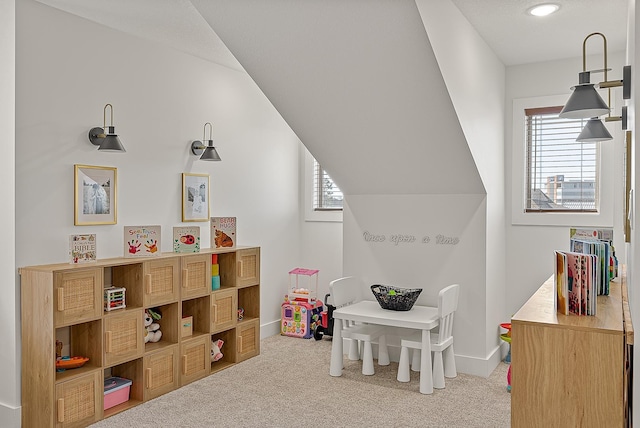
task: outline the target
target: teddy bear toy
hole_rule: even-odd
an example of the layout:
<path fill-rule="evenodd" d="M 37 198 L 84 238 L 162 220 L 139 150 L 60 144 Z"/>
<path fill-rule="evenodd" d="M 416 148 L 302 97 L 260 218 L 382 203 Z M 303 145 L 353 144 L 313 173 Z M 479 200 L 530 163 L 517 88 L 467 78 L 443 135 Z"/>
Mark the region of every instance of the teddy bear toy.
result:
<path fill-rule="evenodd" d="M 160 328 L 160 324 L 155 321 L 161 319 L 161 312 L 157 309 L 146 309 L 144 313 L 144 320 L 145 330 L 146 334 L 144 340 L 145 343 L 152 342 L 157 342 L 161 339 L 162 335 Z"/>
<path fill-rule="evenodd" d="M 224 343 L 224 341 L 220 339 L 216 340 L 212 339 L 211 348 L 211 361 L 214 362 L 220 360 L 223 356 L 222 352 L 221 354 L 221 349 Z"/>

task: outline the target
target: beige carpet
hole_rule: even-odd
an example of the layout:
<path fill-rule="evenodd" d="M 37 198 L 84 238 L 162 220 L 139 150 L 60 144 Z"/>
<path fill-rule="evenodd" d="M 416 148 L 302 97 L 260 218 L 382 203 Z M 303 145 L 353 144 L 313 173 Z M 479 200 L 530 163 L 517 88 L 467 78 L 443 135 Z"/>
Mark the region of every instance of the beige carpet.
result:
<path fill-rule="evenodd" d="M 510 395 L 506 390 L 506 374 L 508 366 L 502 362 L 488 378 L 460 374 L 454 379 L 446 379 L 446 388 L 429 395 L 420 394 L 418 374 L 411 372 L 411 383 L 400 383 L 396 381 L 397 362 L 385 367 L 375 365 L 375 376 L 362 376 L 360 363 L 346 360 L 342 377 L 330 377 L 329 372 L 331 341 L 328 337 L 319 341 L 280 336 L 272 336 L 261 341 L 261 355 L 92 425 L 93 428 L 114 427 L 140 428 L 177 427 L 287 427 L 305 426 L 356 427 L 480 427 L 505 428 L 510 426 Z"/>

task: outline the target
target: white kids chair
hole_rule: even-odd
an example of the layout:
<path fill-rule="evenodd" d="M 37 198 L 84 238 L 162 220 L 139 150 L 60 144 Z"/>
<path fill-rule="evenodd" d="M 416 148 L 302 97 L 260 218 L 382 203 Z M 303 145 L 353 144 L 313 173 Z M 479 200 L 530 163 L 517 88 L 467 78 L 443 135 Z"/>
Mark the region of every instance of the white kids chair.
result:
<path fill-rule="evenodd" d="M 365 324 L 357 324 L 353 321 L 343 320 L 342 338 L 350 339 L 348 358 L 351 360 L 357 360 L 362 359 L 362 375 L 373 375 L 375 372 L 373 362 L 373 355 L 371 342 L 376 339 L 381 338 L 384 342 L 384 327 L 375 325 Z M 363 285 L 362 280 L 353 276 L 347 276 L 330 282 L 329 288 L 332 299 L 336 309 L 359 302 L 362 298 Z M 379 356 L 379 364 L 384 365 L 389 365 L 388 353 L 384 353 Z"/>
<path fill-rule="evenodd" d="M 456 312 L 459 293 L 459 285 L 455 284 L 444 288 L 438 294 L 439 332 L 431 332 L 431 350 L 433 354 L 433 388 L 445 389 L 445 377 L 455 378 L 457 374 L 454 355 L 452 330 L 455 310 Z M 409 349 L 413 349 L 413 355 L 411 365 L 412 371 L 420 371 L 421 330 L 409 336 L 401 338 L 401 350 L 397 378 L 401 382 L 409 382 L 410 378 L 409 367 Z"/>

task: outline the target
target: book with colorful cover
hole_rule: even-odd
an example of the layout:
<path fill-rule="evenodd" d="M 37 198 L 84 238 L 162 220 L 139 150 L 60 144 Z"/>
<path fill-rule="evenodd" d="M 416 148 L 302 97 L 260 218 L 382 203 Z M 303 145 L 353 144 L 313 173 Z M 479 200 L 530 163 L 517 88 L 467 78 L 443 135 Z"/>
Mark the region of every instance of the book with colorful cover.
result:
<path fill-rule="evenodd" d="M 567 262 L 566 266 L 567 272 L 568 282 L 569 312 L 579 315 L 581 314 L 581 275 L 582 269 L 581 254 L 578 253 L 566 252 Z"/>
<path fill-rule="evenodd" d="M 200 226 L 178 226 L 173 228 L 173 251 L 176 253 L 196 253 L 200 252 Z"/>
<path fill-rule="evenodd" d="M 587 271 L 589 276 L 590 283 L 589 292 L 589 311 L 588 315 L 596 315 L 598 290 L 597 287 L 597 276 L 596 272 L 599 262 L 597 256 L 593 255 L 587 255 L 588 267 Z"/>
<path fill-rule="evenodd" d="M 573 227 L 569 229 L 570 238 L 589 239 L 594 239 L 612 242 L 613 240 L 613 228 L 600 228 L 596 229 L 592 228 L 579 228 Z"/>
<path fill-rule="evenodd" d="M 599 259 L 598 255 L 573 252 L 555 251 L 554 279 L 556 288 L 555 295 L 555 305 L 558 312 L 566 315 L 572 313 L 578 315 L 596 315 L 597 309 L 598 282 L 597 269 L 599 265 Z"/>
<path fill-rule="evenodd" d="M 210 221 L 211 227 L 210 240 L 211 238 L 211 248 L 235 248 L 237 240 L 236 231 L 236 217 L 211 217 Z"/>
<path fill-rule="evenodd" d="M 71 264 L 76 264 L 96 262 L 97 258 L 96 234 L 73 234 L 69 236 L 69 255 Z"/>
<path fill-rule="evenodd" d="M 598 257 L 598 265 L 596 269 L 597 284 L 597 293 L 601 295 L 609 295 L 609 290 L 611 277 L 610 273 L 611 253 L 611 247 L 609 242 L 601 240 L 589 238 L 585 238 L 583 239 L 575 236 L 570 239 L 570 251 L 599 256 Z"/>
<path fill-rule="evenodd" d="M 566 255 L 559 251 L 555 251 L 555 273 L 554 277 L 556 288 L 555 298 L 556 310 L 562 314 L 566 315 L 569 313 L 568 282 L 566 263 Z"/>
<path fill-rule="evenodd" d="M 151 226 L 124 226 L 124 257 L 148 257 L 159 256 L 161 253 L 161 226 L 157 225 Z"/>

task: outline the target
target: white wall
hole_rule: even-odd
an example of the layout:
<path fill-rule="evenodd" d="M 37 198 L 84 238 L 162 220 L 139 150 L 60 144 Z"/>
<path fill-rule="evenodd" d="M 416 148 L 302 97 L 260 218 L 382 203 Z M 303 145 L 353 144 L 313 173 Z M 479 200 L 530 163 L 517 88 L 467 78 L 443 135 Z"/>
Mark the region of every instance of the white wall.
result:
<path fill-rule="evenodd" d="M 301 251 L 301 267 L 319 269 L 318 279 L 319 283 L 317 293 L 318 298 L 324 301 L 325 296 L 329 293 L 329 282 L 343 275 L 342 263 L 343 253 L 343 233 L 342 212 L 313 211 L 313 200 L 314 194 L 313 189 L 314 169 L 313 158 L 304 145 L 300 144 L 299 162 L 300 168 L 300 203 L 301 221 L 300 227 Z"/>
<path fill-rule="evenodd" d="M 15 42 L 16 16 L 14 0 L 0 0 L 0 150 L 2 154 L 0 161 L 0 200 L 6 204 L 4 209 L 0 212 L 0 222 L 4 225 L 2 258 L 0 258 L 0 284 L 2 284 L 2 299 L 0 299 L 0 341 L 3 345 L 0 349 L 0 364 L 4 367 L 3 386 L 0 390 L 0 420 L 8 426 L 19 426 L 20 417 L 19 376 L 20 361 L 16 344 L 19 331 L 17 297 L 19 293 L 16 283 L 15 248 L 15 148 Z"/>
<path fill-rule="evenodd" d="M 514 203 L 512 195 L 512 187 L 513 121 L 512 103 L 514 99 L 558 95 L 564 94 L 568 98 L 571 92 L 570 87 L 576 84 L 578 72 L 582 70 L 582 57 L 563 60 L 508 67 L 506 75 L 506 94 L 505 155 L 506 163 L 505 176 L 507 180 L 506 191 L 507 223 L 506 284 L 506 308 L 509 314 L 514 314 L 553 272 L 553 250 L 569 250 L 569 226 L 544 226 L 516 225 L 512 224 L 511 208 Z M 602 143 L 603 160 L 613 166 L 612 177 L 602 177 L 608 182 L 609 191 L 613 191 L 613 223 L 607 227 L 614 227 L 614 243 L 618 260 L 623 261 L 625 257 L 622 223 L 623 215 L 623 170 L 622 165 L 624 142 L 620 122 L 614 122 L 608 126 L 614 137 L 613 141 Z M 611 71 L 608 77 L 610 81 L 622 78 L 623 53 L 612 52 L 608 54 Z M 616 104 L 618 115 L 621 110 L 621 87 L 612 91 L 612 99 Z M 596 67 L 602 60 L 602 56 L 588 58 L 588 64 Z M 603 76 L 595 74 L 591 80 L 602 80 Z M 580 56 L 580 46 L 576 46 L 576 53 Z"/>
<path fill-rule="evenodd" d="M 506 239 L 504 190 L 505 184 L 504 169 L 505 67 L 468 21 L 450 1 L 416 0 L 418 7 L 461 126 L 486 190 L 486 279 L 486 330 L 485 355 L 489 356 L 501 342 L 498 338 L 499 323 L 509 319 L 509 313 L 505 311 L 505 272 L 503 261 L 506 255 Z M 487 369 L 492 370 L 495 365 L 489 364 Z"/>
<path fill-rule="evenodd" d="M 211 177 L 211 215 L 235 215 L 238 219 L 239 245 L 254 245 L 262 247 L 261 316 L 263 325 L 280 323 L 280 305 L 288 286 L 287 271 L 304 261 L 300 250 L 299 169 L 299 140 L 247 75 L 125 34 L 29 0 L 17 4 L 16 89 L 16 225 L 16 266 L 67 261 L 67 235 L 74 233 L 97 233 L 99 258 L 122 256 L 124 225 L 161 224 L 163 232 L 163 251 L 170 251 L 171 227 L 180 224 L 181 172 L 209 173 Z M 118 225 L 73 227 L 73 164 L 101 165 L 118 167 Z M 114 124 L 127 150 L 125 154 L 99 153 L 86 137 L 89 128 L 102 125 L 103 106 L 108 102 L 114 105 Z M 5 385 L 11 385 L 11 377 L 20 375 L 13 332 L 18 323 L 13 307 L 3 307 L 4 342 Z M 203 124 L 213 122 L 213 136 L 223 162 L 209 163 L 196 160 L 187 149 L 192 140 L 202 138 Z M 9 177 L 2 181 L 7 200 L 12 200 L 12 164 L 0 169 Z M 18 389 L 2 388 L 2 400 L 9 406 L 19 403 Z M 2 96 L 0 106 L 2 120 L 11 125 L 12 103 Z M 10 14 L 0 9 L 3 35 L 11 25 Z M 4 153 L 12 153 L 11 126 L 0 126 L 11 147 Z M 11 77 L 11 62 L 1 61 L 3 76 Z M 14 57 L 3 36 L 2 57 Z M 206 222 L 200 224 L 205 248 L 209 238 Z M 4 305 L 13 306 L 10 289 L 2 300 Z M 5 224 L 12 224 L 11 213 L 3 213 Z M 279 331 L 263 328 L 263 335 Z M 13 157 L 5 155 L 3 162 L 10 163 Z M 3 77 L 1 90 L 8 93 Z M 15 272 L 13 265 L 2 271 Z"/>
<path fill-rule="evenodd" d="M 485 324 L 480 321 L 486 318 L 486 306 L 478 303 L 486 300 L 486 290 L 484 281 L 486 268 L 485 247 L 486 203 L 484 195 L 348 195 L 344 214 L 345 274 L 360 276 L 368 288 L 372 284 L 394 285 L 407 288 L 423 288 L 417 303 L 437 307 L 438 290 L 455 283 L 460 284 L 460 293 L 454 328 L 456 361 L 460 372 L 483 374 L 477 363 L 485 359 Z M 364 288 L 363 295 L 370 300 L 375 300 L 370 290 Z"/>

